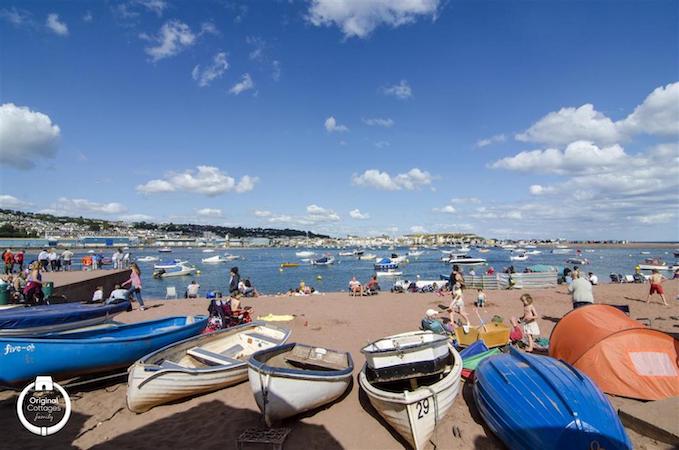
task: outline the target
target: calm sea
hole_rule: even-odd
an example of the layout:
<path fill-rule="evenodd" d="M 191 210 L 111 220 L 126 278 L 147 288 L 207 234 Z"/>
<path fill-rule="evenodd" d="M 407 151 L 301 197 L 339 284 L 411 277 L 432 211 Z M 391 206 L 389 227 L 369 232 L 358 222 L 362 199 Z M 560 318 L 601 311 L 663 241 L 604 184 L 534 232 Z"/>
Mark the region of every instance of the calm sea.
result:
<path fill-rule="evenodd" d="M 237 266 L 243 278 L 248 278 L 261 293 L 273 294 L 286 291 L 297 286 L 302 281 L 322 292 L 346 290 L 348 282 L 353 275 L 365 283 L 374 272 L 373 267 L 374 260 L 358 260 L 353 257 L 338 257 L 338 250 L 326 250 L 312 249 L 318 256 L 328 252 L 337 259 L 333 266 L 315 266 L 302 262 L 294 254 L 302 249 L 267 248 L 263 249 L 228 249 L 228 253 L 240 256 L 240 260 L 218 264 L 203 264 L 200 259 L 225 253 L 225 249 L 216 249 L 214 253 L 203 253 L 201 249 L 174 249 L 172 253 L 160 254 L 154 249 L 132 249 L 132 257 L 158 256 L 165 260 L 179 258 L 193 264 L 201 271 L 196 277 L 180 277 L 161 280 L 152 278 L 153 263 L 140 263 L 145 297 L 164 298 L 167 286 L 175 286 L 179 294 L 183 294 L 185 288 L 193 278 L 200 284 L 202 295 L 209 290 L 227 291 L 230 267 Z M 676 248 L 670 245 L 666 248 L 608 249 L 582 249 L 582 256 L 590 260 L 592 264 L 582 267 L 587 271 L 595 272 L 602 282 L 609 282 L 610 272 L 633 274 L 635 265 L 650 256 L 659 256 L 671 265 L 674 261 L 673 252 Z M 539 249 L 544 252 L 539 255 L 531 255 L 527 261 L 510 261 L 510 252 L 492 248 L 487 254 L 471 250 L 470 255 L 485 258 L 489 265 L 500 271 L 512 264 L 518 272 L 533 264 L 544 264 L 573 267 L 565 262 L 569 256 L 575 256 L 575 250 L 568 254 L 552 254 L 549 250 Z M 414 280 L 418 276 L 422 279 L 438 279 L 440 274 L 449 274 L 451 267 L 439 260 L 443 255 L 440 250 L 424 250 L 424 255 L 410 258 L 410 263 L 401 265 L 402 279 Z M 380 257 L 388 256 L 393 252 L 386 249 L 369 250 Z M 279 269 L 282 262 L 300 262 L 300 267 Z M 383 289 L 392 287 L 393 279 L 380 278 Z M 400 255 L 407 253 L 408 248 L 397 248 L 394 252 Z M 79 261 L 84 252 L 77 252 L 74 261 Z M 488 267 L 473 266 L 478 273 Z M 36 252 L 29 252 L 28 260 L 35 257 Z M 110 256 L 111 251 L 105 251 L 104 256 Z M 464 267 L 466 274 L 471 267 Z M 665 276 L 670 276 L 670 272 L 665 272 Z"/>

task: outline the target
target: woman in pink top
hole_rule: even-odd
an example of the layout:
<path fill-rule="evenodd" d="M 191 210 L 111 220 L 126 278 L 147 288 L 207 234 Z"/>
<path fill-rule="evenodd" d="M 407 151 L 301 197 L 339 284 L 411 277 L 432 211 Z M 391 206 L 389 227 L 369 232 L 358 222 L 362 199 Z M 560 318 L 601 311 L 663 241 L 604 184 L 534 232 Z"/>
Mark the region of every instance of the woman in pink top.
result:
<path fill-rule="evenodd" d="M 140 277 L 141 273 L 139 268 L 136 263 L 132 263 L 130 267 L 131 267 L 131 275 L 129 279 L 122 284 L 122 286 L 131 285 L 128 291 L 128 297 L 132 297 L 133 294 L 140 306 L 140 310 L 145 310 L 144 304 L 141 293 L 142 285 L 141 279 Z"/>

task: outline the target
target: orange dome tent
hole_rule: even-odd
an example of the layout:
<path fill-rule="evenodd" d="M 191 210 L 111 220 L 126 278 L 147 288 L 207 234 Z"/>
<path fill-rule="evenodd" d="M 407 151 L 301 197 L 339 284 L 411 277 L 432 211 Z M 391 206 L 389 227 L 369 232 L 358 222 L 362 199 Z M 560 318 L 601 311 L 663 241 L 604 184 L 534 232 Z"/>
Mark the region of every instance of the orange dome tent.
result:
<path fill-rule="evenodd" d="M 648 328 L 636 321 L 631 319 L 618 309 L 607 305 L 592 305 L 575 309 L 563 317 L 554 328 L 550 337 L 549 355 L 574 366 L 590 376 L 605 393 L 646 400 L 657 400 L 679 395 L 679 360 L 677 355 L 679 342 L 668 334 Z"/>

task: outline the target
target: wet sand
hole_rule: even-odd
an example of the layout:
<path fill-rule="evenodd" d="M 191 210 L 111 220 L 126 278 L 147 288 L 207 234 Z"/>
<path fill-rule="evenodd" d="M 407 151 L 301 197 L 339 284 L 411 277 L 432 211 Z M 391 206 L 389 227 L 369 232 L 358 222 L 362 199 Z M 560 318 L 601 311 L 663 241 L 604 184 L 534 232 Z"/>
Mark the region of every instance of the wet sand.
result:
<path fill-rule="evenodd" d="M 4 438 L 0 448 L 190 448 L 235 448 L 237 436 L 246 428 L 264 426 L 248 384 L 244 382 L 236 386 L 173 404 L 160 406 L 138 416 L 125 408 L 126 383 L 119 383 L 79 392 L 72 392 L 73 414 L 69 424 L 57 435 L 44 438 L 31 435 L 20 426 L 15 413 L 16 394 L 0 391 L 0 426 Z M 398 294 L 384 293 L 371 297 L 350 297 L 346 292 L 304 297 L 270 296 L 244 300 L 244 304 L 254 307 L 255 315 L 290 314 L 297 316 L 291 322 L 278 323 L 293 329 L 290 342 L 299 342 L 351 352 L 358 372 L 365 361 L 359 349 L 368 342 L 383 336 L 417 329 L 425 310 L 449 303 L 449 299 L 432 294 Z M 287 423 L 292 429 L 284 448 L 327 449 L 339 448 L 358 449 L 396 449 L 405 447 L 405 443 L 380 420 L 354 380 L 349 392 L 339 401 L 328 407 Z M 504 447 L 485 426 L 474 405 L 470 385 L 465 385 L 445 419 L 440 423 L 432 440 L 439 449 L 495 449 Z M 669 316 L 679 317 L 678 280 L 664 283 L 670 308 L 660 305 L 657 296 L 651 305 L 643 304 L 649 285 L 603 285 L 595 287 L 595 297 L 598 303 L 625 304 L 630 306 L 631 317 L 650 320 L 652 328 L 679 334 L 679 321 Z M 553 289 L 539 289 L 515 291 L 491 291 L 487 292 L 488 306 L 480 313 L 485 321 L 497 313 L 507 320 L 522 313 L 519 297 L 525 291 L 534 296 L 542 337 L 548 337 L 556 321 L 570 310 L 570 298 L 564 286 Z M 151 308 L 146 311 L 134 311 L 117 316 L 122 322 L 133 322 L 171 315 L 205 314 L 208 302 L 204 299 L 147 302 Z M 672 447 L 627 430 L 636 449 L 663 449 Z M 479 322 L 471 307 L 473 291 L 466 295 L 467 308 L 473 323 Z M 615 407 L 634 400 L 610 397 Z M 459 430 L 459 438 L 453 435 L 454 426 Z"/>

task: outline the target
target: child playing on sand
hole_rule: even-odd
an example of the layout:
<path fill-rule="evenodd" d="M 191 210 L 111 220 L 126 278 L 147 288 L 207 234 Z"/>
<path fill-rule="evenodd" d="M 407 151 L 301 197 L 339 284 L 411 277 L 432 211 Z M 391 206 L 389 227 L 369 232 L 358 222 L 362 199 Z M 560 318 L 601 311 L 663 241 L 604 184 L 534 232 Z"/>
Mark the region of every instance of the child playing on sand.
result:
<path fill-rule="evenodd" d="M 660 296 L 662 301 L 665 306 L 669 306 L 664 295 L 664 290 L 662 284 L 661 284 L 665 278 L 657 269 L 653 269 L 650 278 L 649 276 L 650 288 L 649 293 L 647 296 L 646 303 L 650 303 L 650 297 L 656 293 Z"/>
<path fill-rule="evenodd" d="M 479 287 L 478 291 L 476 305 L 478 308 L 482 308 L 485 306 L 486 300 L 486 296 L 483 289 Z"/>
<path fill-rule="evenodd" d="M 465 332 L 467 332 L 470 325 L 470 321 L 464 307 L 464 302 L 463 298 L 462 289 L 460 283 L 455 283 L 453 287 L 452 294 L 452 300 L 450 306 L 450 320 L 452 324 L 456 324 L 456 314 L 458 314 L 466 321 L 463 325 Z"/>
<path fill-rule="evenodd" d="M 523 294 L 520 298 L 524 308 L 524 315 L 519 319 L 523 326 L 523 332 L 526 337 L 527 335 L 528 343 L 527 352 L 533 352 L 535 339 L 539 338 L 540 332 L 537 320 L 537 314 L 534 306 L 532 297 L 528 294 Z"/>

